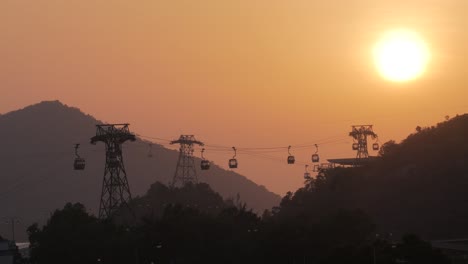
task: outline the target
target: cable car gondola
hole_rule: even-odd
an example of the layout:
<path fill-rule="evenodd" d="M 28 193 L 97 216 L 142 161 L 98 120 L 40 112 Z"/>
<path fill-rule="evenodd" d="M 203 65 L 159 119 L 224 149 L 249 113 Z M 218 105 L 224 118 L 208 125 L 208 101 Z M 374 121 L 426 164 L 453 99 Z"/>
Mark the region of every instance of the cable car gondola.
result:
<path fill-rule="evenodd" d="M 315 143 L 316 151 L 312 156 L 312 162 L 315 163 L 319 162 L 319 155 L 317 154 L 318 152 L 318 145 L 316 144 Z"/>
<path fill-rule="evenodd" d="M 209 170 L 210 168 L 210 162 L 207 160 L 202 160 L 201 163 L 201 170 Z"/>
<path fill-rule="evenodd" d="M 77 170 L 84 170 L 85 168 L 85 160 L 82 158 L 76 158 L 74 162 L 74 169 Z"/>
<path fill-rule="evenodd" d="M 152 148 L 152 143 L 150 143 L 149 146 L 149 150 L 147 156 L 148 158 L 152 158 L 153 157 Z"/>
<path fill-rule="evenodd" d="M 291 156 L 290 150 L 291 146 L 289 146 L 288 149 L 288 153 L 289 155 L 287 159 L 287 163 L 290 164 L 294 164 L 295 162 L 295 158 L 292 154 Z"/>
<path fill-rule="evenodd" d="M 317 164 L 315 164 L 313 168 L 313 172 L 319 172 L 319 170 L 320 166 Z"/>
<path fill-rule="evenodd" d="M 374 151 L 380 150 L 379 149 L 379 145 L 377 142 L 372 145 Z"/>
<path fill-rule="evenodd" d="M 75 144 L 75 154 L 76 156 L 74 162 L 74 170 L 84 170 L 85 168 L 85 160 L 79 156 L 78 151 L 79 145 L 81 144 Z"/>
<path fill-rule="evenodd" d="M 238 167 L 238 163 L 236 157 L 235 159 L 236 155 L 236 148 L 234 147 L 231 148 L 234 150 L 234 154 L 233 158 L 229 160 L 229 168 L 233 169 Z"/>
<path fill-rule="evenodd" d="M 209 161 L 205 159 L 203 154 L 205 149 L 203 148 L 201 151 L 201 155 L 202 159 L 200 165 L 201 166 L 201 170 L 208 170 L 210 167 L 210 163 Z"/>
<path fill-rule="evenodd" d="M 357 144 L 359 143 L 353 143 L 352 146 L 352 150 L 358 150 L 359 145 Z"/>
<path fill-rule="evenodd" d="M 310 165 L 305 165 L 305 168 L 304 179 L 308 180 L 311 179 L 311 175 L 308 171 L 308 166 Z"/>

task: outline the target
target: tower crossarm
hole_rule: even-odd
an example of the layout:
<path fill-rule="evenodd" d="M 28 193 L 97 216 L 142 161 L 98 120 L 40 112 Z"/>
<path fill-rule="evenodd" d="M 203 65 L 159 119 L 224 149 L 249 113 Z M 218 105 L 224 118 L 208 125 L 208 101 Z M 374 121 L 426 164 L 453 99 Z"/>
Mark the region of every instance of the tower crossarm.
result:
<path fill-rule="evenodd" d="M 196 140 L 195 140 L 193 135 L 189 136 L 182 135 L 178 140 L 174 140 L 170 142 L 171 146 L 173 144 L 190 145 L 197 145 L 204 146 L 204 143 L 200 141 Z"/>
<path fill-rule="evenodd" d="M 129 124 L 105 124 L 103 125 L 96 125 L 97 129 L 95 136 L 91 138 L 91 143 L 95 145 L 98 141 L 105 142 L 110 142 L 108 141 L 116 142 L 121 144 L 129 140 L 134 142 L 136 139 L 135 135 L 130 132 L 128 128 Z"/>
<path fill-rule="evenodd" d="M 361 136 L 369 136 L 373 138 L 377 138 L 378 137 L 376 133 L 374 132 L 373 131 L 372 125 L 354 125 L 353 127 L 352 125 L 352 130 L 349 134 L 349 136 L 350 136 L 357 140 Z"/>
<path fill-rule="evenodd" d="M 171 145 L 174 144 L 192 145 L 197 145 L 204 146 L 204 143 L 201 142 L 196 140 L 174 140 L 176 141 L 171 141 L 170 143 Z"/>

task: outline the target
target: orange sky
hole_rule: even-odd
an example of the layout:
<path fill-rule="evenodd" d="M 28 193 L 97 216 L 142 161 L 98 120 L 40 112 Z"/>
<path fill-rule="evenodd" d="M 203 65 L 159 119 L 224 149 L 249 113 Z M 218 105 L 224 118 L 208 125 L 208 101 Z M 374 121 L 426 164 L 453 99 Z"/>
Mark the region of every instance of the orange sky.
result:
<path fill-rule="evenodd" d="M 353 156 L 347 135 L 353 123 L 373 123 L 382 143 L 390 139 L 401 140 L 417 126 L 431 125 L 457 113 L 468 111 L 466 84 L 468 73 L 467 51 L 468 43 L 468 2 L 463 0 L 416 0 L 412 1 L 342 0 L 313 1 L 247 0 L 234 1 L 202 0 L 158 1 L 154 0 L 126 1 L 43 0 L 39 1 L 3 0 L 0 5 L 0 112 L 6 112 L 45 100 L 59 100 L 107 122 L 130 122 L 132 130 L 140 134 L 165 138 L 176 138 L 182 133 L 195 134 L 198 139 L 207 143 L 241 147 L 259 147 L 282 146 L 316 142 L 328 137 L 341 137 L 341 143 L 320 146 L 321 159 Z M 370 49 L 385 30 L 402 27 L 419 32 L 427 42 L 432 54 L 431 62 L 425 75 L 418 80 L 403 84 L 391 83 L 380 79 L 373 65 Z M 239 172 L 281 195 L 302 185 L 303 166 L 291 166 L 264 158 L 239 155 Z M 225 167 L 230 154 L 207 153 L 206 157 Z M 294 152 L 298 160 L 309 161 L 312 150 Z"/>

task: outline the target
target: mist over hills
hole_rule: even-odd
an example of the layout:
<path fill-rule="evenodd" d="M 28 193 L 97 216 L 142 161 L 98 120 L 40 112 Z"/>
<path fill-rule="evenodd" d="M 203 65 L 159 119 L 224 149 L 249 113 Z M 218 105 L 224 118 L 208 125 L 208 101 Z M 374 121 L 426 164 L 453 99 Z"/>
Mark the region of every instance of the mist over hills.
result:
<path fill-rule="evenodd" d="M 24 229 L 34 221 L 43 222 L 54 209 L 61 208 L 67 202 L 81 202 L 93 213 L 97 214 L 102 184 L 105 157 L 103 144 L 91 145 L 88 140 L 96 133 L 95 125 L 101 122 L 75 108 L 67 106 L 58 101 L 47 101 L 27 107 L 23 109 L 0 115 L 0 156 L 1 160 L 0 209 L 0 217 L 17 217 L 21 220 L 17 228 L 17 240 L 25 240 Z M 148 159 L 148 141 L 139 140 L 123 144 L 124 160 L 133 197 L 144 194 L 153 182 L 169 183 L 173 176 L 178 156 L 178 151 L 170 150 L 156 144 L 152 147 L 153 157 Z M 258 213 L 279 204 L 280 197 L 237 173 L 213 165 L 209 171 L 198 172 L 199 181 L 207 183 L 225 198 L 233 198 L 239 193 L 242 201 L 246 202 L 248 206 Z M 85 171 L 74 171 L 72 167 L 74 158 L 73 144 L 81 142 L 80 154 L 87 162 Z M 0 224 L 0 234 L 7 237 L 11 236 L 10 226 Z"/>

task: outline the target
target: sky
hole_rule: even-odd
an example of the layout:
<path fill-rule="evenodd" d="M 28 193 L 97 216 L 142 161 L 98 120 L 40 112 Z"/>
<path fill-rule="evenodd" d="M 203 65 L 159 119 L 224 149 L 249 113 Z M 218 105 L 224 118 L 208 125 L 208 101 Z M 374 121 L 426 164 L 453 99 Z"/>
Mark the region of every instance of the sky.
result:
<path fill-rule="evenodd" d="M 240 0 L 236 1 L 198 0 L 159 1 L 89 0 L 0 0 L 0 114 L 46 100 L 58 100 L 110 123 L 128 122 L 132 131 L 141 135 L 166 139 L 176 139 L 181 134 L 193 134 L 206 144 L 242 148 L 262 148 L 319 143 L 320 159 L 352 157 L 351 139 L 347 136 L 353 124 L 373 124 L 381 144 L 391 139 L 399 141 L 414 131 L 416 126 L 429 126 L 443 121 L 445 116 L 467 113 L 468 39 L 468 0 L 348 0 L 293 0 Z M 384 32 L 397 28 L 406 28 L 417 32 L 427 43 L 431 56 L 426 72 L 418 79 L 403 83 L 390 82 L 379 76 L 372 59 L 372 48 Z M 292 152 L 301 163 L 294 166 L 286 164 L 287 151 L 258 155 L 238 154 L 239 173 L 281 195 L 301 187 L 303 182 L 304 163 L 309 163 L 314 148 L 297 150 Z M 205 157 L 226 168 L 231 152 L 210 152 L 208 147 Z"/>

